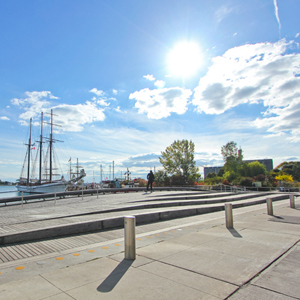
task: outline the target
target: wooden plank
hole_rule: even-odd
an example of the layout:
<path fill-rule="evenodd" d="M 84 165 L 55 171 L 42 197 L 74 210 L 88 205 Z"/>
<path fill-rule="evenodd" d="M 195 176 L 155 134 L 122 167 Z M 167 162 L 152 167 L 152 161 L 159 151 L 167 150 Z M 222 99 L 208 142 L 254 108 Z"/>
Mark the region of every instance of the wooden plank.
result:
<path fill-rule="evenodd" d="M 52 252 L 56 252 L 58 250 L 56 246 L 55 248 L 55 245 L 54 245 L 48 242 L 50 241 L 47 240 L 39 242 L 41 243 L 48 249 L 49 253 Z"/>
<path fill-rule="evenodd" d="M 17 259 L 25 258 L 23 257 L 25 256 L 20 255 L 20 253 L 12 246 L 7 246 L 6 248 L 9 252 L 15 254 L 13 255 L 17 257 Z"/>
<path fill-rule="evenodd" d="M 37 244 L 37 242 L 33 242 L 35 243 L 31 242 L 33 243 L 27 244 L 31 247 L 30 248 L 35 250 L 36 251 L 38 255 L 45 254 L 44 251 L 45 250 L 40 249 Z"/>
<path fill-rule="evenodd" d="M 27 251 L 25 247 L 24 248 L 22 244 L 18 244 L 20 245 L 14 245 L 14 247 L 16 247 L 20 253 L 21 253 L 25 256 L 23 257 L 30 257 L 33 255 L 28 251 Z"/>
<path fill-rule="evenodd" d="M 29 244 L 23 244 L 23 247 L 33 255 L 31 256 L 36 256 L 41 254 L 39 250 L 38 252 L 35 247 L 32 247 L 31 243 Z"/>
<path fill-rule="evenodd" d="M 54 251 L 49 247 L 46 245 L 42 243 L 44 242 L 38 241 L 40 242 L 36 242 L 35 245 L 36 247 L 42 251 L 44 252 L 42 253 L 50 253 Z"/>
<path fill-rule="evenodd" d="M 17 260 L 19 258 L 16 256 L 7 249 L 5 248 L 7 247 L 3 247 L 2 250 L 2 254 L 6 256 L 9 261 Z"/>
<path fill-rule="evenodd" d="M 0 249 L 0 260 L 3 262 L 7 262 L 10 260 L 6 257 L 5 253 L 2 253 L 2 249 Z"/>

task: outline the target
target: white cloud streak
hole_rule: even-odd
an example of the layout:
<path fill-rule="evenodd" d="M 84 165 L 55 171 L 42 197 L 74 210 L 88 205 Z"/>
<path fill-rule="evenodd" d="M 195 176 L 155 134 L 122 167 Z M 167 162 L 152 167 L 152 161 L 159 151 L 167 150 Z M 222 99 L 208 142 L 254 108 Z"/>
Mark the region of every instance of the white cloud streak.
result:
<path fill-rule="evenodd" d="M 277 0 L 273 0 L 275 11 L 275 16 L 278 23 L 279 29 L 279 33 L 281 29 L 281 24 L 279 16 L 278 7 Z"/>
<path fill-rule="evenodd" d="M 233 8 L 226 5 L 224 5 L 220 7 L 215 13 L 215 18 L 217 22 L 218 23 L 222 22 L 222 20 L 228 16 L 233 10 Z"/>

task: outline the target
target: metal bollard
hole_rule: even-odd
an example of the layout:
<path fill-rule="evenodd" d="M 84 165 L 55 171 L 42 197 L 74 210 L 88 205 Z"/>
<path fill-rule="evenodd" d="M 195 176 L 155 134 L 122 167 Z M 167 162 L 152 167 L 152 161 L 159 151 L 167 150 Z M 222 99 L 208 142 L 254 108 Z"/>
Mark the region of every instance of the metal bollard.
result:
<path fill-rule="evenodd" d="M 22 208 L 23 206 L 23 190 L 22 192 Z"/>
<path fill-rule="evenodd" d="M 272 200 L 271 198 L 267 198 L 266 203 L 267 201 L 267 214 L 269 215 L 273 215 L 273 207 Z"/>
<path fill-rule="evenodd" d="M 295 202 L 294 195 L 290 195 L 290 206 L 291 208 L 295 208 Z"/>
<path fill-rule="evenodd" d="M 124 229 L 125 243 L 124 248 L 125 246 L 125 259 L 130 260 L 135 260 L 136 258 L 136 246 L 135 227 L 136 222 L 134 216 L 125 216 L 124 219 Z"/>
<path fill-rule="evenodd" d="M 225 203 L 225 211 L 226 227 L 229 228 L 233 228 L 233 221 L 232 204 L 230 203 Z"/>

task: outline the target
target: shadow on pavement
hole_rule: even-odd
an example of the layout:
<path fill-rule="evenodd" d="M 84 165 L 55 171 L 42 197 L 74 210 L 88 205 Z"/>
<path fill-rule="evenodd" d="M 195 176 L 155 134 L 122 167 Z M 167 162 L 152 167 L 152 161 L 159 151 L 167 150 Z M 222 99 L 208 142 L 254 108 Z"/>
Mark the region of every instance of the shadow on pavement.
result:
<path fill-rule="evenodd" d="M 233 228 L 228 228 L 228 230 L 234 237 L 238 238 L 242 238 L 242 236 Z"/>
<path fill-rule="evenodd" d="M 273 215 L 274 218 L 281 219 L 285 219 L 283 217 L 279 216 Z"/>
<path fill-rule="evenodd" d="M 111 292 L 125 274 L 130 267 L 134 261 L 135 260 L 127 260 L 123 259 L 119 264 L 108 276 L 102 283 L 98 286 L 97 291 L 104 293 Z"/>

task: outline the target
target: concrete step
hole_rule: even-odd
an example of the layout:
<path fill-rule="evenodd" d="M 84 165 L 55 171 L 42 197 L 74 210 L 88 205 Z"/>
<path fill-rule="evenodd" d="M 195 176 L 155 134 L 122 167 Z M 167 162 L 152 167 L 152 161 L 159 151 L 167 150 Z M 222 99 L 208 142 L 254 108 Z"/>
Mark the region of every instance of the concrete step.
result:
<path fill-rule="evenodd" d="M 271 193 L 237 194 L 228 194 L 222 197 L 217 193 L 209 200 L 200 200 L 194 199 L 178 200 L 167 200 L 164 202 L 160 196 L 160 200 L 154 199 L 147 199 L 146 204 L 125 206 L 120 208 L 101 211 L 92 211 L 89 213 L 77 214 L 61 217 L 41 220 L 19 224 L 13 224 L 8 227 L 6 232 L 0 233 L 0 244 L 5 245 L 14 243 L 25 242 L 47 238 L 92 232 L 96 232 L 101 230 L 124 227 L 124 215 L 134 215 L 136 218 L 136 225 L 167 220 L 200 214 L 204 214 L 224 210 L 224 202 L 233 202 L 233 208 L 255 205 L 265 203 L 267 197 L 272 198 L 273 201 L 278 201 L 289 198 L 288 194 Z M 156 203 L 148 203 L 152 201 Z"/>

